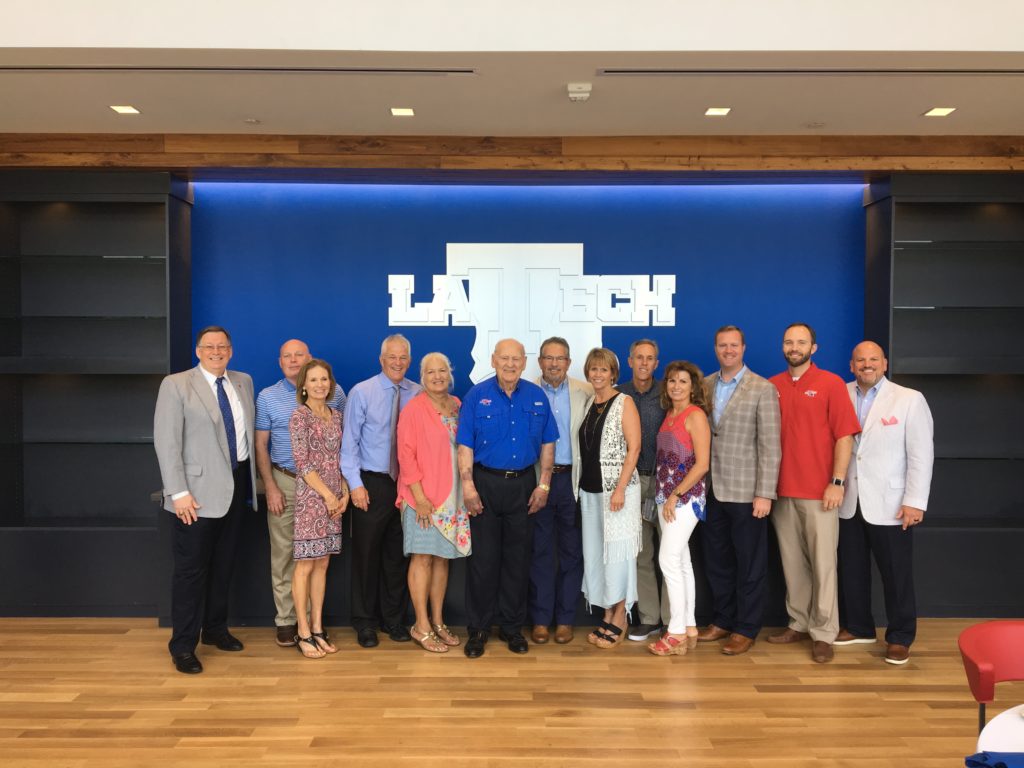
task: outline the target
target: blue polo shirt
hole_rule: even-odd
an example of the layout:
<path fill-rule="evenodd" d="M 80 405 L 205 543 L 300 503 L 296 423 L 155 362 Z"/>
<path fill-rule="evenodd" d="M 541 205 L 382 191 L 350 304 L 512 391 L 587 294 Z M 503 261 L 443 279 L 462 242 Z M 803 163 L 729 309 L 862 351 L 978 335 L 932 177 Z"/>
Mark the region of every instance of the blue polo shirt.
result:
<path fill-rule="evenodd" d="M 271 462 L 292 472 L 296 471 L 291 445 L 289 426 L 291 415 L 297 406 L 296 387 L 284 377 L 275 384 L 265 388 L 260 392 L 256 402 L 255 431 L 270 431 L 269 445 Z M 328 405 L 338 411 L 344 412 L 347 398 L 342 387 L 337 385 L 334 399 Z"/>
<path fill-rule="evenodd" d="M 487 467 L 504 470 L 521 470 L 537 463 L 542 444 L 555 443 L 560 435 L 545 392 L 536 384 L 520 379 L 510 398 L 502 389 L 495 376 L 472 387 L 463 399 L 456 442 L 473 450 L 475 461 Z"/>

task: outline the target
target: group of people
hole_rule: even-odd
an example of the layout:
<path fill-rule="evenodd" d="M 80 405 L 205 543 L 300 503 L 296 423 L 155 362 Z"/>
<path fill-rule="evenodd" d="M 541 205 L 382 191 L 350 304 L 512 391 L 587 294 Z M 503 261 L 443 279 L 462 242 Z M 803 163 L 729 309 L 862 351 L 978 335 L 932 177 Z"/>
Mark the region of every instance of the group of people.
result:
<path fill-rule="evenodd" d="M 174 516 L 171 656 L 179 672 L 202 672 L 195 650 L 199 642 L 232 652 L 244 647 L 227 628 L 227 589 L 241 515 L 256 503 L 254 459 L 266 492 L 277 643 L 316 659 L 338 651 L 322 625 L 328 558 L 341 550 L 343 519 L 351 521 L 351 619 L 359 646 L 374 647 L 382 631 L 394 642 L 414 641 L 428 652 L 445 653 L 460 645 L 468 658 L 483 656 L 493 626 L 512 653 L 528 653 L 525 625 L 535 644 L 572 642 L 579 594 L 604 614 L 586 640 L 598 648 L 613 648 L 629 637 L 659 656 L 683 655 L 699 643 L 722 641 L 721 652 L 732 657 L 750 650 L 760 632 L 765 608 L 768 519 L 774 523 L 786 581 L 789 627 L 766 638 L 771 643 L 810 642 L 813 661 L 831 661 L 834 645 L 876 642 L 871 603 L 871 555 L 882 576 L 888 620 L 886 662 L 906 663 L 916 627 L 912 565 L 912 532 L 926 510 L 933 460 L 931 415 L 922 395 L 886 379 L 887 361 L 879 345 L 865 340 L 852 351 L 850 384 L 814 365 L 815 331 L 803 322 L 785 328 L 782 347 L 788 369 L 767 380 L 746 368 L 743 330 L 725 325 L 713 337 L 719 369 L 706 378 L 693 362 L 671 361 L 658 383 L 659 345 L 645 338 L 629 346 L 630 381 L 619 384 L 619 359 L 601 347 L 587 353 L 583 382 L 570 377 L 570 344 L 559 336 L 544 340 L 539 351 L 540 377 L 525 381 L 526 351 L 515 338 L 498 341 L 491 357 L 495 375 L 472 387 L 461 401 L 454 395 L 451 362 L 436 351 L 421 358 L 418 384 L 406 377 L 413 358 L 408 340 L 395 333 L 381 343 L 381 373 L 356 385 L 345 396 L 328 362 L 312 357 L 305 342 L 291 339 L 280 348 L 281 380 L 254 396 L 250 376 L 226 369 L 232 353 L 230 334 L 221 327 L 204 328 L 197 336 L 197 368 L 164 378 L 157 401 L 154 437 L 167 508 Z M 466 557 L 466 641 L 446 626 L 443 612 L 450 560 Z M 695 581 L 688 543 L 699 523 L 713 606 L 713 623 L 700 631 L 695 618 Z M 410 600 L 416 620 L 408 627 L 404 618 Z"/>

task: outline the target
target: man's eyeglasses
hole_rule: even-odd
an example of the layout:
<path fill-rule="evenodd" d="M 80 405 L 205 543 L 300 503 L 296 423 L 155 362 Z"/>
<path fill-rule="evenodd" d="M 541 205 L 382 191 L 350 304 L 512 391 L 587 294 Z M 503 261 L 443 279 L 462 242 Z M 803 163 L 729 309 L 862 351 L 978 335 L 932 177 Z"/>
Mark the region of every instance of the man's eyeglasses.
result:
<path fill-rule="evenodd" d="M 544 363 L 550 363 L 554 362 L 556 363 L 563 364 L 568 362 L 570 358 L 566 356 L 557 356 L 545 355 L 540 358 Z"/>

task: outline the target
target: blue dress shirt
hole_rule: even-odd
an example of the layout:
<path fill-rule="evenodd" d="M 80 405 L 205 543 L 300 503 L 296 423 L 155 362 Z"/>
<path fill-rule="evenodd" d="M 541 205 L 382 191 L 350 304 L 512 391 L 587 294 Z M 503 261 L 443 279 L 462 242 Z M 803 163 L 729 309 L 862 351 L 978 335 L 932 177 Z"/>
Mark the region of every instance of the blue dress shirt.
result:
<path fill-rule="evenodd" d="M 747 370 L 745 364 L 735 375 L 731 381 L 726 382 L 722 377 L 721 370 L 717 379 L 714 394 L 713 416 L 715 426 L 717 426 L 726 407 L 733 394 L 734 394 L 743 375 Z"/>
<path fill-rule="evenodd" d="M 475 461 L 487 467 L 504 470 L 521 470 L 537 463 L 542 444 L 555 443 L 560 435 L 546 395 L 540 386 L 520 379 L 510 398 L 501 388 L 495 376 L 473 386 L 463 399 L 456 442 L 473 450 Z"/>
<path fill-rule="evenodd" d="M 356 384 L 349 393 L 345 413 L 341 453 L 341 468 L 343 474 L 351 489 L 363 487 L 360 472 L 363 470 L 386 473 L 390 470 L 391 444 L 391 413 L 395 384 L 382 373 Z M 405 378 L 398 384 L 400 391 L 399 409 L 403 408 L 421 389 L 420 385 Z"/>
<path fill-rule="evenodd" d="M 883 376 L 878 382 L 865 393 L 862 392 L 859 385 L 855 387 L 856 393 L 856 410 L 858 419 L 862 428 L 873 403 L 877 396 L 878 392 L 887 378 Z"/>
<path fill-rule="evenodd" d="M 547 396 L 559 431 L 559 437 L 555 444 L 555 464 L 572 465 L 572 444 L 570 430 L 571 405 L 569 393 L 569 381 L 567 376 L 556 389 L 541 378 L 540 386 Z"/>

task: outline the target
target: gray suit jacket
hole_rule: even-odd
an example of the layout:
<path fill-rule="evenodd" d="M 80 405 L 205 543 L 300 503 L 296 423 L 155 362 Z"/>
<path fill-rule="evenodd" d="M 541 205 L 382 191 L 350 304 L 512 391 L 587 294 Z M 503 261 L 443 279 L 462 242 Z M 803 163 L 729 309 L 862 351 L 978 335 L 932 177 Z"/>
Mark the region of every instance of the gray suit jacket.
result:
<path fill-rule="evenodd" d="M 711 482 L 715 498 L 722 502 L 749 503 L 756 496 L 775 500 L 781 456 L 781 421 L 778 392 L 771 383 L 748 368 L 729 401 L 718 425 L 710 419 L 712 431 L 711 454 Z M 705 386 L 709 402 L 713 405 L 715 387 L 721 371 L 706 377 Z"/>
<path fill-rule="evenodd" d="M 197 514 L 201 517 L 222 518 L 228 511 L 234 490 L 234 483 L 227 440 L 220 408 L 210 386 L 198 367 L 165 377 L 161 384 L 154 414 L 154 444 L 160 468 L 163 486 L 164 508 L 174 512 L 171 495 L 188 490 L 200 507 Z M 250 458 L 254 458 L 254 413 L 253 384 L 249 374 L 228 370 L 226 374 L 242 404 Z M 255 471 L 250 471 L 252 505 L 256 508 Z"/>
<path fill-rule="evenodd" d="M 574 497 L 578 497 L 578 490 L 581 471 L 579 444 L 579 429 L 585 415 L 587 402 L 594 393 L 590 383 L 568 377 L 570 408 L 570 423 L 572 459 L 572 485 Z M 543 378 L 539 377 L 534 382 L 542 387 Z M 535 468 L 539 479 L 540 473 L 539 461 Z"/>

